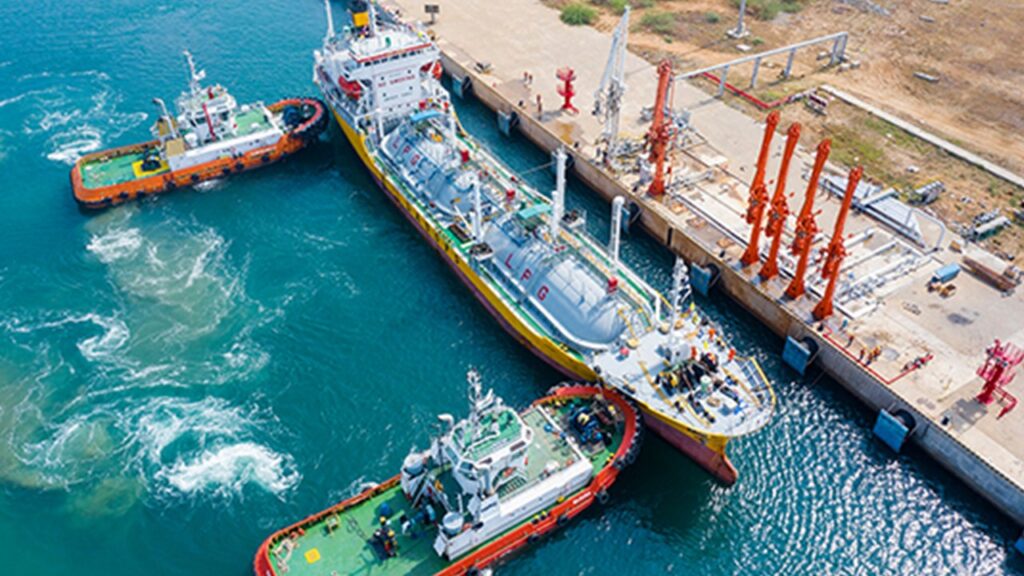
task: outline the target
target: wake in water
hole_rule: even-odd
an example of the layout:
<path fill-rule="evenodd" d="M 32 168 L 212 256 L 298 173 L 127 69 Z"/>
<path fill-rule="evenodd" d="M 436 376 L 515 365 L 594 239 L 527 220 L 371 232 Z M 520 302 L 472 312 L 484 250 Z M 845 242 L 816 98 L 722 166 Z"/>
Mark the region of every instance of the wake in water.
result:
<path fill-rule="evenodd" d="M 50 160 L 70 165 L 83 155 L 113 144 L 123 134 L 145 121 L 148 115 L 142 112 L 125 113 L 118 110 L 123 100 L 121 93 L 113 88 L 109 77 L 103 72 L 90 70 L 77 72 L 44 72 L 22 76 L 4 88 L 16 92 L 0 96 L 0 110 L 24 119 L 22 129 L 25 136 L 45 137 L 44 154 Z"/>
<path fill-rule="evenodd" d="M 199 400 L 189 400 L 178 397 L 154 397 L 90 403 L 89 409 L 62 414 L 37 429 L 14 430 L 11 448 L 24 466 L 39 472 L 44 483 L 54 487 L 79 489 L 117 474 L 136 479 L 155 500 L 189 500 L 206 496 L 228 499 L 242 496 L 247 488 L 255 488 L 281 496 L 301 480 L 291 456 L 279 454 L 258 440 L 277 424 L 271 415 L 253 406 L 234 406 L 222 399 L 210 397 Z"/>
<path fill-rule="evenodd" d="M 240 498 L 251 490 L 282 496 L 299 483 L 301 477 L 292 457 L 273 448 L 273 437 L 279 433 L 276 417 L 253 400 L 250 387 L 270 359 L 252 334 L 278 316 L 249 298 L 243 290 L 246 268 L 233 265 L 228 255 L 229 243 L 213 229 L 160 215 L 156 223 L 145 222 L 136 208 L 125 208 L 90 220 L 85 249 L 90 263 L 106 275 L 111 291 L 75 298 L 94 311 L 53 310 L 38 312 L 0 311 L 0 389 L 0 479 L 36 489 L 65 488 L 82 513 L 119 513 L 125 509 L 110 502 L 136 501 L 139 495 L 151 503 Z"/>

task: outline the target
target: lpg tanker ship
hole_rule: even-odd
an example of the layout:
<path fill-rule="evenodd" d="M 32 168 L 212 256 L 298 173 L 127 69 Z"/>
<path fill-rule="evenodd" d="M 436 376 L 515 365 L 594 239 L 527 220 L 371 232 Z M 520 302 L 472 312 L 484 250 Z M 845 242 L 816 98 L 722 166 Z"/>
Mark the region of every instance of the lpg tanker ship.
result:
<path fill-rule="evenodd" d="M 351 23 L 336 35 L 328 4 L 328 31 L 321 49 L 314 52 L 314 78 L 351 145 L 390 199 L 434 247 L 477 298 L 508 331 L 540 357 L 569 377 L 604 383 L 639 403 L 648 426 L 727 485 L 737 480 L 737 473 L 725 454 L 728 440 L 756 431 L 769 421 L 775 405 L 774 392 L 756 362 L 736 353 L 720 329 L 696 311 L 690 298 L 686 264 L 677 261 L 671 297 L 666 299 L 618 260 L 622 198 L 613 203 L 611 242 L 607 249 L 583 232 L 582 217 L 564 211 L 565 151 L 557 152 L 557 184 L 551 200 L 530 187 L 462 130 L 440 79 L 440 51 L 422 29 L 405 23 L 379 6 L 358 1 L 351 4 Z"/>
<path fill-rule="evenodd" d="M 176 99 L 177 116 L 172 116 L 162 99 L 153 99 L 162 113 L 152 129 L 155 140 L 102 151 L 84 156 L 76 162 L 71 172 L 72 193 L 81 207 L 88 209 L 99 209 L 144 197 L 198 184 L 273 163 L 304 148 L 327 127 L 328 117 L 323 104 L 315 98 L 294 98 L 282 100 L 267 106 L 260 102 L 238 105 L 234 97 L 220 84 L 203 87 L 204 71 L 197 71 L 191 53 L 185 51 L 189 74 L 189 89 Z"/>
<path fill-rule="evenodd" d="M 642 437 L 641 417 L 632 405 L 618 394 L 594 386 L 572 385 L 555 388 L 524 411 L 518 414 L 490 392 L 482 393 L 478 374 L 470 371 L 470 416 L 456 423 L 451 415 L 439 415 L 441 431 L 427 450 L 408 454 L 398 475 L 332 507 L 271 535 L 258 550 L 254 562 L 255 576 L 402 575 L 476 575 L 505 556 L 557 529 L 594 503 L 607 501 L 609 489 L 622 469 L 636 458 Z"/>

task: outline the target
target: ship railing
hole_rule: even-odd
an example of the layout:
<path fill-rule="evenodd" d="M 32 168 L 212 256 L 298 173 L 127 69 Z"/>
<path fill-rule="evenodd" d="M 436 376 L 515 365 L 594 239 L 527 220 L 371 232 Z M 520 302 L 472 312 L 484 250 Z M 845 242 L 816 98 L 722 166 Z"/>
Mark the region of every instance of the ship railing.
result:
<path fill-rule="evenodd" d="M 726 374 L 743 388 L 746 393 L 755 399 L 755 403 L 759 408 L 763 407 L 765 402 L 763 396 L 764 392 L 770 389 L 770 385 L 764 375 L 757 367 L 754 361 L 750 359 L 741 359 L 736 362 L 740 367 L 742 378 L 733 377 L 726 369 Z M 750 386 L 746 385 L 749 381 Z"/>

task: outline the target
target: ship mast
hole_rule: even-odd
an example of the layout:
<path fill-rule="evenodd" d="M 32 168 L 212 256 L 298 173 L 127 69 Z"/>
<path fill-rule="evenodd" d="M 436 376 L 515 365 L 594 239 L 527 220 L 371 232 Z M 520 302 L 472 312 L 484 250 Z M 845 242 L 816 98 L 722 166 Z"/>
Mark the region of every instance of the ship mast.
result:
<path fill-rule="evenodd" d="M 482 210 L 481 187 L 480 179 L 475 177 L 473 181 L 473 234 L 474 240 L 478 242 L 482 241 Z"/>
<path fill-rule="evenodd" d="M 669 329 L 668 350 L 670 362 L 675 363 L 678 355 L 681 342 L 680 332 L 676 326 L 682 313 L 683 308 L 690 294 L 690 289 L 687 266 L 682 258 L 677 257 L 675 263 L 673 271 L 673 282 L 670 297 L 672 308 Z"/>
<path fill-rule="evenodd" d="M 555 151 L 556 173 L 556 185 L 553 195 L 552 211 L 549 223 L 549 229 L 552 243 L 557 243 L 560 237 L 561 223 L 564 211 L 565 182 L 566 154 L 564 147 L 560 147 Z"/>
<path fill-rule="evenodd" d="M 205 78 L 205 71 L 197 71 L 195 65 L 192 54 L 187 49 L 183 52 L 186 59 L 189 70 L 190 80 L 189 84 L 191 93 L 194 98 L 196 96 L 203 90 L 199 82 Z"/>
<path fill-rule="evenodd" d="M 619 256 L 621 240 L 622 222 L 622 214 L 626 198 L 620 195 L 613 198 L 612 207 L 610 237 L 609 250 L 613 267 L 613 273 L 617 275 L 619 266 Z"/>

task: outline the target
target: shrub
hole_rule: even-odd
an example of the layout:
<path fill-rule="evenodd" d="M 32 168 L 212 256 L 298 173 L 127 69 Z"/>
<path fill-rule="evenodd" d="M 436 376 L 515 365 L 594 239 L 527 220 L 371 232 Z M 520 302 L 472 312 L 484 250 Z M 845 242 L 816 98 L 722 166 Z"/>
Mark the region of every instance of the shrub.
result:
<path fill-rule="evenodd" d="M 767 21 L 772 20 L 781 12 L 793 13 L 801 10 L 803 0 L 748 0 L 747 9 L 756 19 Z M 732 4 L 738 8 L 740 4 L 740 0 L 732 0 Z"/>
<path fill-rule="evenodd" d="M 626 5 L 629 3 L 628 0 L 609 0 L 608 4 L 611 10 L 616 14 L 622 14 L 625 10 Z"/>
<path fill-rule="evenodd" d="M 636 0 L 630 4 L 636 8 L 650 8 L 654 6 L 656 0 Z"/>
<path fill-rule="evenodd" d="M 672 33 L 676 22 L 675 17 L 672 13 L 656 10 L 652 10 L 644 13 L 640 22 L 641 26 L 649 30 L 662 35 L 667 35 Z"/>
<path fill-rule="evenodd" d="M 720 21 L 720 17 L 718 13 L 711 11 L 713 12 L 708 12 L 704 14 L 704 19 L 707 23 L 714 24 L 718 23 Z"/>
<path fill-rule="evenodd" d="M 562 9 L 560 17 L 563 22 L 570 25 L 588 25 L 594 22 L 597 17 L 597 12 L 595 8 L 576 2 L 566 6 Z"/>

